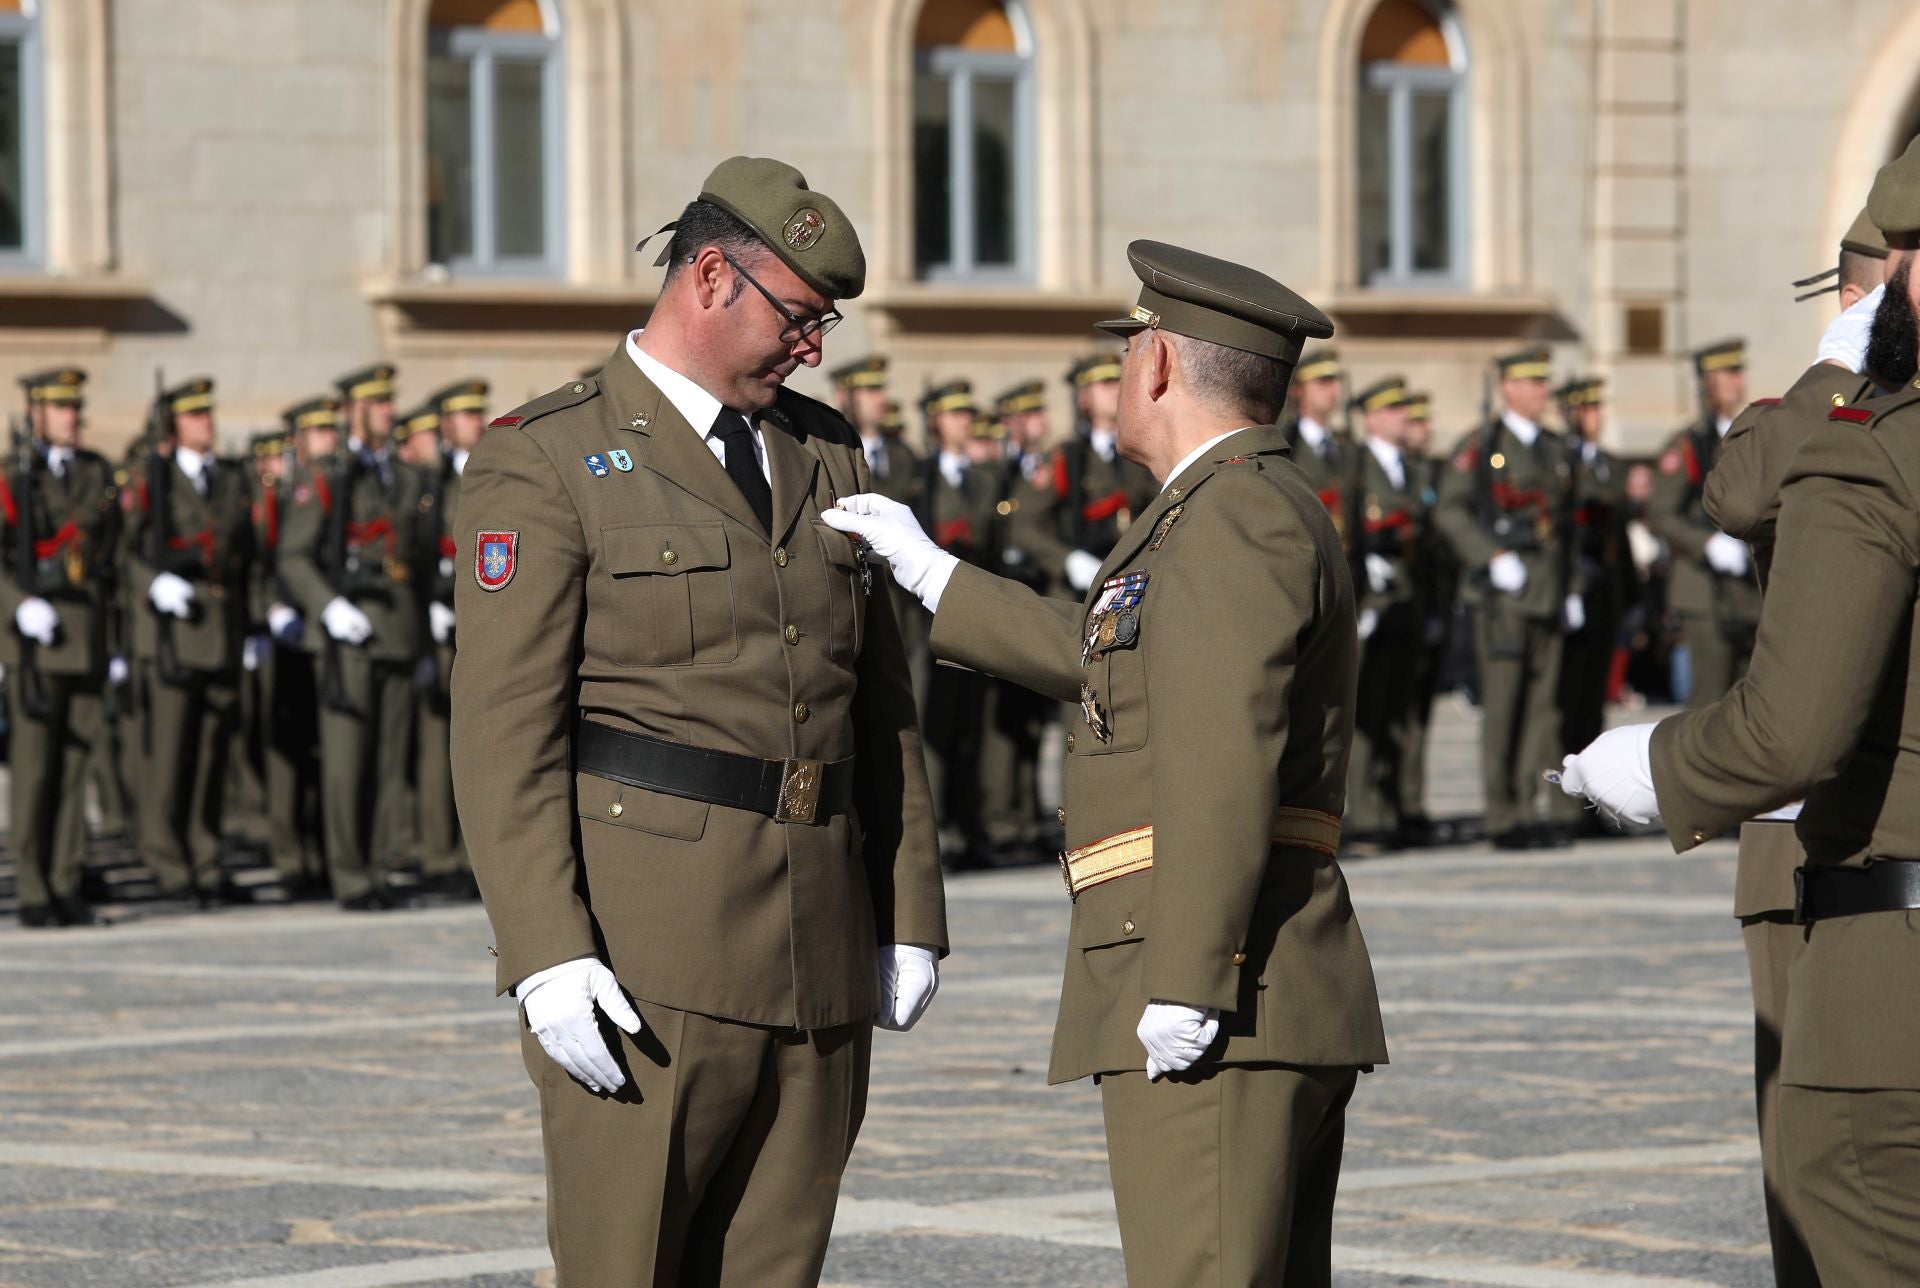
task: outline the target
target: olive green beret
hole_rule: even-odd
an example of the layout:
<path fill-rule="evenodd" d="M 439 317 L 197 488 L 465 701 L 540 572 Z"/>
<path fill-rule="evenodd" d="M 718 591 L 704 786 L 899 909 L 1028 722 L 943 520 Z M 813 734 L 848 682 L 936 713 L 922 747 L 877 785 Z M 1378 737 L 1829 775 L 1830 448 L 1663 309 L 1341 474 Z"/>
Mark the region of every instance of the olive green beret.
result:
<path fill-rule="evenodd" d="M 1867 212 L 1873 224 L 1887 235 L 1920 232 L 1920 137 L 1916 137 L 1899 157 L 1883 166 L 1877 174 L 1868 197 Z"/>
<path fill-rule="evenodd" d="M 707 178 L 698 197 L 743 221 L 809 286 L 830 299 L 852 299 L 864 290 L 866 262 L 855 228 L 835 200 L 809 187 L 800 170 L 774 159 L 737 156 L 720 163 Z"/>
<path fill-rule="evenodd" d="M 1288 288 L 1257 270 L 1190 250 L 1151 240 L 1137 240 L 1128 247 L 1129 263 L 1144 285 L 1137 303 L 1127 316 L 1099 323 L 1098 328 L 1122 336 L 1152 327 L 1295 364 L 1306 339 L 1326 339 L 1333 334 L 1333 325 L 1318 309 Z"/>

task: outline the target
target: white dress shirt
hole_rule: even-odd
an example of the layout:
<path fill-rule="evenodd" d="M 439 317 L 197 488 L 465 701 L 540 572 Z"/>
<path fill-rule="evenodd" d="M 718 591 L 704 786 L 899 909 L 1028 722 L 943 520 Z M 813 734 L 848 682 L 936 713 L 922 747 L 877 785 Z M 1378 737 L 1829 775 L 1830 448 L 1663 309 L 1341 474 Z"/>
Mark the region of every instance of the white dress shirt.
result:
<path fill-rule="evenodd" d="M 1504 425 L 1529 448 L 1534 446 L 1540 433 L 1540 427 L 1534 422 L 1509 409 L 1502 411 L 1501 419 Z"/>
<path fill-rule="evenodd" d="M 725 466 L 725 441 L 713 432 L 714 423 L 723 406 L 719 400 L 682 374 L 676 372 L 640 348 L 636 342 L 644 329 L 630 332 L 626 346 L 628 355 L 702 438 L 717 460 Z M 763 474 L 771 481 L 761 429 L 750 417 L 741 416 L 750 428 L 756 459 Z"/>
<path fill-rule="evenodd" d="M 1117 456 L 1117 435 L 1112 431 L 1095 428 L 1090 431 L 1089 440 L 1094 451 L 1105 463 L 1112 464 Z"/>
<path fill-rule="evenodd" d="M 63 446 L 52 446 L 47 451 L 47 466 L 57 478 L 64 479 L 73 456 L 73 449 Z"/>
<path fill-rule="evenodd" d="M 205 471 L 207 458 L 201 453 L 183 446 L 176 446 L 174 453 L 175 460 L 183 473 L 187 476 L 200 496 L 205 497 L 208 491 Z"/>
<path fill-rule="evenodd" d="M 1317 456 L 1324 458 L 1328 455 L 1329 430 L 1315 419 L 1302 415 L 1297 422 L 1299 432 L 1302 438 Z"/>
<path fill-rule="evenodd" d="M 454 449 L 450 454 L 451 467 L 456 476 L 462 476 L 470 453 L 464 449 Z"/>
<path fill-rule="evenodd" d="M 1732 422 L 1730 418 L 1723 416 L 1715 415 L 1715 425 L 1717 433 L 1723 439 L 1731 428 Z"/>
<path fill-rule="evenodd" d="M 1248 427 L 1241 427 L 1216 436 L 1204 442 L 1180 460 L 1170 471 L 1162 483 L 1162 492 L 1184 471 L 1219 444 Z"/>
<path fill-rule="evenodd" d="M 871 436 L 861 436 L 862 448 L 868 464 L 871 476 L 877 480 L 885 480 L 888 475 L 888 458 L 886 453 L 884 436 L 876 434 Z"/>
<path fill-rule="evenodd" d="M 938 458 L 938 467 L 941 473 L 950 486 L 957 490 L 964 488 L 965 480 L 971 463 L 966 456 L 942 450 Z"/>
<path fill-rule="evenodd" d="M 1367 444 L 1373 455 L 1389 478 L 1396 490 L 1405 491 L 1406 482 L 1402 451 L 1399 447 L 1372 435 L 1367 438 Z"/>

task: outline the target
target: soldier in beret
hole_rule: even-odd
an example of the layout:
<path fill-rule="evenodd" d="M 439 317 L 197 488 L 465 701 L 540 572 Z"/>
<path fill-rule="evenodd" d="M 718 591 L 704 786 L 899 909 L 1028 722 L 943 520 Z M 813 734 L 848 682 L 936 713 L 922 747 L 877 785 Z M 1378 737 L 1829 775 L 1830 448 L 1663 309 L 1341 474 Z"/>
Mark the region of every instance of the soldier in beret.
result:
<path fill-rule="evenodd" d="M 1179 248 L 1141 240 L 1128 251 L 1144 289 L 1130 315 L 1102 325 L 1129 340 L 1120 381 L 1120 449 L 1149 468 L 1164 488 L 1107 557 L 1083 605 L 1063 603 L 969 565 L 932 543 L 905 510 L 877 497 L 850 497 L 826 521 L 863 537 L 932 610 L 935 654 L 1081 705 L 1068 743 L 1065 878 L 1075 906 L 1050 1078 L 1099 1077 L 1128 1281 L 1136 1285 L 1329 1283 L 1331 1223 L 1346 1110 L 1360 1071 L 1387 1058 L 1369 961 L 1337 861 L 1356 666 L 1354 591 L 1332 525 L 1275 424 L 1302 340 L 1333 331 L 1314 307 L 1262 273 Z"/>
<path fill-rule="evenodd" d="M 666 278 L 646 328 L 626 336 L 597 379 L 573 381 L 495 421 L 467 464 L 457 513 L 460 643 L 453 689 L 454 775 L 468 847 L 496 938 L 499 986 L 517 996 L 527 1021 L 522 1054 L 540 1092 L 553 1249 L 562 1283 L 805 1284 L 819 1278 L 842 1171 L 863 1117 L 872 1027 L 910 1028 L 931 998 L 947 935 L 933 824 L 907 671 L 886 590 L 850 540 L 819 521 L 836 500 L 871 485 L 858 434 L 835 412 L 784 387 L 795 369 L 820 363 L 824 336 L 864 285 L 865 261 L 854 229 L 838 204 L 780 161 L 736 156 L 716 168 L 673 227 Z"/>

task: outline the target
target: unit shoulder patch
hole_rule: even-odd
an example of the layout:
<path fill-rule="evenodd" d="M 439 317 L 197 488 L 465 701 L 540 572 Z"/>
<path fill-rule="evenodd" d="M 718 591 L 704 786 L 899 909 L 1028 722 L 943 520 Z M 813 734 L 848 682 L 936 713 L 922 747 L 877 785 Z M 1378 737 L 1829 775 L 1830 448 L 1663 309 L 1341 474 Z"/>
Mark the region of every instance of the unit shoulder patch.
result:
<path fill-rule="evenodd" d="M 517 569 L 518 531 L 483 531 L 477 533 L 475 544 L 475 570 L 476 582 L 482 590 L 492 592 L 502 590 L 510 583 Z"/>

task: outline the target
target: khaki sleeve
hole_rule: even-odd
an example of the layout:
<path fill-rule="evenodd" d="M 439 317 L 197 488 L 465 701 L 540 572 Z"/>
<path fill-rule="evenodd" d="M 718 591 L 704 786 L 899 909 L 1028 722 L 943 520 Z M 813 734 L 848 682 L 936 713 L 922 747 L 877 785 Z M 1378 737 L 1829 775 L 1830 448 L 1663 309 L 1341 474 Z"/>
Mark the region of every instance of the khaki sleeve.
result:
<path fill-rule="evenodd" d="M 1652 492 L 1646 507 L 1646 522 L 1650 531 L 1667 543 L 1674 556 L 1704 563 L 1706 546 L 1714 533 L 1693 523 L 1686 514 L 1691 488 L 1685 463 L 1686 435 L 1681 435 L 1670 442 L 1656 465 Z"/>
<path fill-rule="evenodd" d="M 321 568 L 321 553 L 327 526 L 328 512 L 321 502 L 323 484 L 316 471 L 315 477 L 295 492 L 283 515 L 278 560 L 281 581 L 303 615 L 317 626 L 319 617 L 336 592 Z M 332 497 L 332 504 L 347 504 L 347 498 L 336 495 Z"/>
<path fill-rule="evenodd" d="M 598 952 L 591 917 L 576 889 L 578 865 L 571 746 L 588 555 L 579 516 L 551 460 L 527 432 L 506 427 L 489 430 L 467 463 L 455 531 L 461 556 L 455 608 L 462 626 L 451 686 L 452 770 L 462 828 L 495 937 L 498 987 L 503 991 L 539 969 Z M 516 534 L 515 564 L 502 589 L 481 588 L 474 569 L 476 535 L 482 531 Z"/>
<path fill-rule="evenodd" d="M 1792 460 L 1806 440 L 1825 425 L 1836 398 L 1844 404 L 1861 387 L 1862 377 L 1832 363 L 1820 362 L 1809 369 L 1778 402 L 1753 404 L 1738 418 L 1724 440 L 1714 468 L 1705 481 L 1703 502 L 1707 512 L 1722 531 L 1747 541 L 1766 540 L 1779 511 L 1779 493 Z"/>
<path fill-rule="evenodd" d="M 1795 460 L 1783 493 L 1779 546 L 1749 674 L 1716 704 L 1660 723 L 1652 739 L 1651 762 L 1663 820 L 1676 850 L 1686 850 L 1748 818 L 1805 796 L 1806 790 L 1839 772 L 1883 683 L 1892 649 L 1912 617 L 1920 548 L 1920 522 L 1911 492 L 1873 433 L 1839 429 L 1812 439 Z"/>
<path fill-rule="evenodd" d="M 1470 440 L 1458 449 L 1441 472 L 1433 516 L 1435 526 L 1468 571 L 1483 569 L 1501 549 L 1487 533 L 1473 512 L 1477 462 L 1474 443 Z"/>
<path fill-rule="evenodd" d="M 963 562 L 955 568 L 932 622 L 931 647 L 936 657 L 1013 682 L 1058 701 L 1077 701 L 1081 683 L 1079 630 L 1085 614 L 1084 604 L 1045 598 L 1020 583 L 992 575 Z"/>
<path fill-rule="evenodd" d="M 1156 565 L 1149 590 L 1149 628 L 1142 631 L 1152 724 L 1148 742 L 1152 757 L 1151 819 L 1154 827 L 1154 875 L 1139 989 L 1151 999 L 1230 1011 L 1237 1005 L 1241 972 L 1232 959 L 1242 950 L 1268 863 L 1277 808 L 1277 771 L 1290 736 L 1289 711 L 1302 637 L 1318 619 L 1322 588 L 1314 542 L 1293 506 L 1255 478 L 1221 476 L 1188 507 L 1178 536 Z M 1351 702 L 1352 693 L 1328 696 L 1328 702 Z"/>

